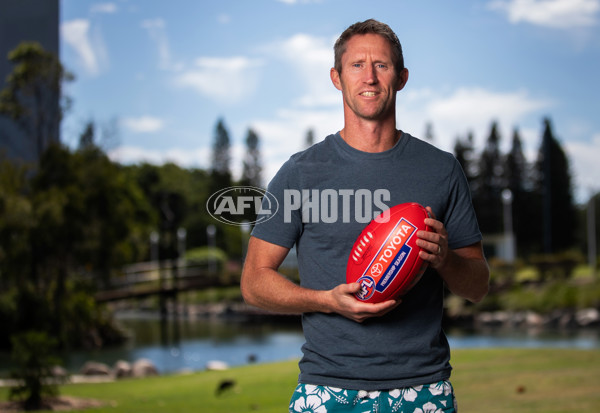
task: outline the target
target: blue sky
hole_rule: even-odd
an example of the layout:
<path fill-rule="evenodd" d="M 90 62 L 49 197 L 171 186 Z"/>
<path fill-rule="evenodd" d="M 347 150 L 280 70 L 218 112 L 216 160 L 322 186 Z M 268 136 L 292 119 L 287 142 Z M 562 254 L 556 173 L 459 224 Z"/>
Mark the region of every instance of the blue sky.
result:
<path fill-rule="evenodd" d="M 585 201 L 591 190 L 600 191 L 600 0 L 465 0 L 461 1 L 345 0 L 223 0 L 219 1 L 163 0 L 61 0 L 61 62 L 77 77 L 66 89 L 74 104 L 63 123 L 62 140 L 74 147 L 86 121 L 94 120 L 102 130 L 112 131 L 113 141 L 107 146 L 111 158 L 122 163 L 174 161 L 184 167 L 208 167 L 216 122 L 223 118 L 232 140 L 232 171 L 239 173 L 247 129 L 252 128 L 260 135 L 265 184 L 292 153 L 302 149 L 307 131 L 313 128 L 317 142 L 343 127 L 341 96 L 329 80 L 329 70 L 333 63 L 333 42 L 349 24 L 372 17 L 389 24 L 401 40 L 410 77 L 406 88 L 398 94 L 398 128 L 423 138 L 427 122 L 433 125 L 434 145 L 451 152 L 457 137 L 473 132 L 478 149 L 485 143 L 492 121 L 499 123 L 503 149 L 508 150 L 514 128 L 519 128 L 528 158 L 534 159 L 541 139 L 543 117 L 551 117 L 555 133 L 570 158 L 578 200 Z"/>

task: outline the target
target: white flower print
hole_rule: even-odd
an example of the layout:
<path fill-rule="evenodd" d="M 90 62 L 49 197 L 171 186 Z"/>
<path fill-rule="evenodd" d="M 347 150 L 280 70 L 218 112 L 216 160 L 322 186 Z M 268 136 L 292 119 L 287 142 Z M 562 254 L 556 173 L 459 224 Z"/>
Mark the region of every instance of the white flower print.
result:
<path fill-rule="evenodd" d="M 313 385 L 308 384 L 306 385 L 305 386 L 305 391 L 307 395 L 316 395 L 321 399 L 323 404 L 324 403 L 326 402 L 330 399 L 330 395 L 326 387 L 321 387 Z"/>
<path fill-rule="evenodd" d="M 344 404 L 349 404 L 350 402 L 347 390 L 339 388 L 330 387 L 326 386 L 324 389 L 328 393 L 322 397 L 324 402 L 328 400 L 332 397 L 337 403 Z"/>
<path fill-rule="evenodd" d="M 402 398 L 407 401 L 411 402 L 415 401 L 417 397 L 418 391 L 416 388 L 408 387 L 407 388 L 401 389 L 402 394 Z"/>
<path fill-rule="evenodd" d="M 422 406 L 424 408 L 416 408 L 413 413 L 443 413 L 441 409 L 438 409 L 434 403 L 429 402 Z"/>
<path fill-rule="evenodd" d="M 429 392 L 434 396 L 437 396 L 442 394 L 443 390 L 442 385 L 441 387 L 439 383 L 438 384 L 430 386 L 429 388 Z"/>
<path fill-rule="evenodd" d="M 294 404 L 294 412 L 303 413 L 327 413 L 327 410 L 322 401 L 317 395 L 310 395 L 305 398 L 301 396 Z"/>
<path fill-rule="evenodd" d="M 375 399 L 379 397 L 381 392 L 379 391 L 370 391 L 368 395 L 370 399 Z"/>
<path fill-rule="evenodd" d="M 444 395 L 447 396 L 451 394 L 453 390 L 451 385 L 448 381 L 444 381 L 443 383 L 444 391 Z"/>
<path fill-rule="evenodd" d="M 399 389 L 394 389 L 389 392 L 389 396 L 395 399 L 399 398 L 401 395 L 401 390 Z"/>
<path fill-rule="evenodd" d="M 388 400 L 389 406 L 392 412 L 398 412 L 401 408 L 403 403 L 403 399 L 401 398 L 402 394 L 402 390 L 400 389 L 393 389 L 388 392 Z"/>
<path fill-rule="evenodd" d="M 442 381 L 438 383 L 429 387 L 429 390 L 431 394 L 435 396 L 443 394 L 447 397 L 451 392 L 452 390 L 450 384 L 446 381 Z"/>

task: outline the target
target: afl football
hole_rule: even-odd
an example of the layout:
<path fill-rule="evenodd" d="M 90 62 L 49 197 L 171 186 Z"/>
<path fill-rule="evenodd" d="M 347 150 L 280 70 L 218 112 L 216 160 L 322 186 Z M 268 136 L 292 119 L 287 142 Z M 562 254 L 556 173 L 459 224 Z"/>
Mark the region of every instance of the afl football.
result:
<path fill-rule="evenodd" d="M 423 221 L 429 216 L 427 210 L 418 203 L 404 203 L 395 206 L 384 212 L 370 222 L 360 234 L 353 246 L 347 262 L 346 275 L 347 283 L 360 283 L 361 289 L 355 295 L 358 300 L 371 303 L 375 303 L 393 299 L 406 293 L 418 282 L 427 267 L 427 263 L 420 258 L 419 253 L 421 248 L 416 245 L 417 236 L 416 232 L 420 230 L 431 230 Z"/>

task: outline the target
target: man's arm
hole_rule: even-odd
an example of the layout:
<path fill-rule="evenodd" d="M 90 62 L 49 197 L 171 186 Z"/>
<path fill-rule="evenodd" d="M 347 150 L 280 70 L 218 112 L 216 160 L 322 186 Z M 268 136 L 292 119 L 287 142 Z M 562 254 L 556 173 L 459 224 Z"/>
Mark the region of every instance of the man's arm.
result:
<path fill-rule="evenodd" d="M 489 269 L 486 261 L 483 256 L 481 242 L 469 246 L 454 250 L 448 250 L 442 265 L 436 269 L 445 282 L 451 292 L 474 303 L 478 303 L 487 295 L 489 284 Z"/>
<path fill-rule="evenodd" d="M 451 292 L 474 303 L 480 302 L 488 294 L 489 284 L 489 268 L 484 256 L 481 241 L 466 247 L 453 250 L 448 248 L 448 235 L 442 222 L 436 220 L 431 208 L 427 207 L 431 217 L 424 222 L 432 228 L 432 232 L 423 231 L 418 234 L 419 239 L 416 244 L 425 249 L 420 252 L 421 257 L 429 263 L 440 275 Z"/>
<path fill-rule="evenodd" d="M 360 302 L 352 295 L 360 289 L 359 283 L 347 284 L 343 283 L 331 290 L 315 290 L 302 287 L 289 280 L 278 272 L 278 268 L 290 250 L 255 237 L 251 237 L 249 244 L 240 284 L 243 297 L 248 304 L 271 311 L 292 314 L 298 314 L 310 312 L 337 313 L 356 321 L 361 322 L 368 318 L 383 315 L 397 306 L 400 300 L 390 300 L 385 302 L 374 304 Z"/>

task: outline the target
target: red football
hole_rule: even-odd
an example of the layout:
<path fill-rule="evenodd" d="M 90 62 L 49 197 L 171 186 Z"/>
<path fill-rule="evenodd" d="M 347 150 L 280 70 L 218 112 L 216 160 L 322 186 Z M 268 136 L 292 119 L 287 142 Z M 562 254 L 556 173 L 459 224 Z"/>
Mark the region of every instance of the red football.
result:
<path fill-rule="evenodd" d="M 346 271 L 346 283 L 361 283 L 361 290 L 355 294 L 356 298 L 365 302 L 375 303 L 393 299 L 408 292 L 419 280 L 427 267 L 427 263 L 420 258 L 419 253 L 421 248 L 416 245 L 416 232 L 420 230 L 430 230 L 423 220 L 429 216 L 427 210 L 418 203 L 405 203 L 394 206 L 371 221 L 358 237 L 352 248 L 348 261 Z"/>

